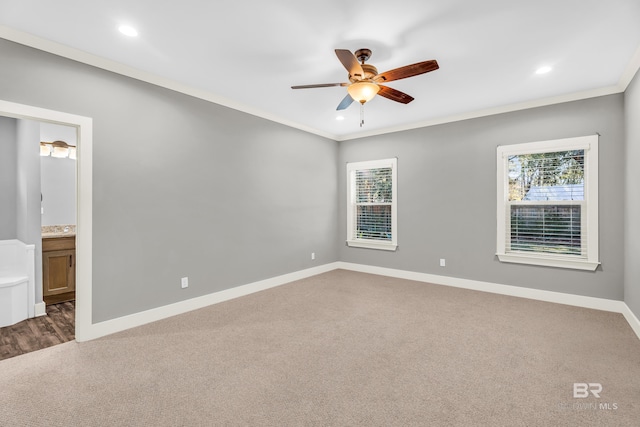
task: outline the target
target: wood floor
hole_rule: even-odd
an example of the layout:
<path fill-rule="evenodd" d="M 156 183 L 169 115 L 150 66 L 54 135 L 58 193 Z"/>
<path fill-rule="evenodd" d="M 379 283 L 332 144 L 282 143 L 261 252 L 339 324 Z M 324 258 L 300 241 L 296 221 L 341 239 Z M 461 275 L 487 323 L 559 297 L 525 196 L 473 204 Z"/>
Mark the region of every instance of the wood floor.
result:
<path fill-rule="evenodd" d="M 75 300 L 46 306 L 47 315 L 29 319 L 8 327 L 0 328 L 0 360 L 2 360 L 73 340 L 75 336 Z"/>

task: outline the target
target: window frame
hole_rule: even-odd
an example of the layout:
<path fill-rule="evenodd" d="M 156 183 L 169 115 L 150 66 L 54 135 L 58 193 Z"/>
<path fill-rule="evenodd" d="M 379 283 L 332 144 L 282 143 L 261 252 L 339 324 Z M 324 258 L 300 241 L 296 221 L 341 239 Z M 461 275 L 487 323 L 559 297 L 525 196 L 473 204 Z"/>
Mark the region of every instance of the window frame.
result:
<path fill-rule="evenodd" d="M 598 135 L 587 136 L 500 146 L 497 147 L 497 250 L 496 254 L 500 262 L 525 264 L 594 271 L 600 265 L 599 256 L 598 187 Z M 518 155 L 568 151 L 571 150 L 584 150 L 584 201 L 566 202 L 536 202 L 531 205 L 568 205 L 581 206 L 581 238 L 586 238 L 586 258 L 569 255 L 559 255 L 536 252 L 509 252 L 506 239 L 511 227 L 511 221 L 509 197 L 508 162 L 509 156 Z"/>
<path fill-rule="evenodd" d="M 357 162 L 348 162 L 346 165 L 347 175 L 347 235 L 346 244 L 350 247 L 354 247 L 392 251 L 397 250 L 397 158 L 390 158 L 386 159 Z M 391 240 L 361 239 L 353 236 L 355 235 L 357 204 L 355 201 L 356 189 L 355 175 L 356 171 L 372 169 L 388 168 L 391 167 L 392 189 L 391 214 Z"/>

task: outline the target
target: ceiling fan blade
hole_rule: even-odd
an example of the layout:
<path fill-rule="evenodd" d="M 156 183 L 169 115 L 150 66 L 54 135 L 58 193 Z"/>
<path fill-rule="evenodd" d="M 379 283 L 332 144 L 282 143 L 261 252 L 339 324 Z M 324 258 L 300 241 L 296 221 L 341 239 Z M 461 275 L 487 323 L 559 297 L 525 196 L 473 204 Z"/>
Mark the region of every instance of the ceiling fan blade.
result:
<path fill-rule="evenodd" d="M 415 99 L 409 95 L 397 90 L 383 85 L 379 85 L 380 89 L 378 95 L 382 96 L 388 99 L 405 104 L 408 104 Z"/>
<path fill-rule="evenodd" d="M 364 78 L 364 72 L 361 65 L 356 58 L 353 53 L 348 50 L 342 49 L 335 49 L 335 53 L 340 61 L 347 70 L 351 76 L 358 77 L 360 79 Z"/>
<path fill-rule="evenodd" d="M 437 70 L 439 66 L 436 60 L 429 60 L 402 67 L 381 73 L 374 77 L 374 81 L 383 83 L 415 76 L 432 71 Z"/>
<path fill-rule="evenodd" d="M 350 84 L 346 83 L 328 83 L 324 84 L 320 84 L 304 85 L 293 86 L 290 88 L 295 89 L 318 88 L 327 87 L 343 86 L 347 86 Z"/>
<path fill-rule="evenodd" d="M 352 97 L 348 94 L 347 94 L 340 103 L 336 109 L 337 110 L 343 110 L 350 106 L 353 101 L 354 101 Z"/>

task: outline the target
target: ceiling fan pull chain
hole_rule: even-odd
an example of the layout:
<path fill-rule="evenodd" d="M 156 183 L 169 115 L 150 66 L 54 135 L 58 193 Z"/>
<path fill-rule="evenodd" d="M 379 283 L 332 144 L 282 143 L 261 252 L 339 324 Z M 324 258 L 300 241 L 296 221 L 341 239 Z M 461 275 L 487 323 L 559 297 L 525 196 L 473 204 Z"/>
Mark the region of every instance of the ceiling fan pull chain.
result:
<path fill-rule="evenodd" d="M 364 121 L 364 103 L 361 103 L 360 108 L 360 127 L 363 127 Z"/>

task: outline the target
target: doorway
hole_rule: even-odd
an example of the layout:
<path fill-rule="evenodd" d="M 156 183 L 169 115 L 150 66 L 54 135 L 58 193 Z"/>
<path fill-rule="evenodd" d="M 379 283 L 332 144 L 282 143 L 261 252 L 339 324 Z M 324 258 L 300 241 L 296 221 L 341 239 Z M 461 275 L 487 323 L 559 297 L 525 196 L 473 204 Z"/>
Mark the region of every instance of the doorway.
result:
<path fill-rule="evenodd" d="M 37 107 L 0 100 L 0 116 L 68 126 L 76 130 L 77 139 L 76 182 L 75 189 L 77 204 L 76 249 L 75 269 L 76 273 L 75 336 L 76 341 L 86 341 L 94 336 L 92 321 L 92 138 L 92 119 L 85 117 Z M 42 301 L 42 292 L 36 294 L 36 316 L 45 314 L 42 309 L 38 310 L 38 301 Z"/>

